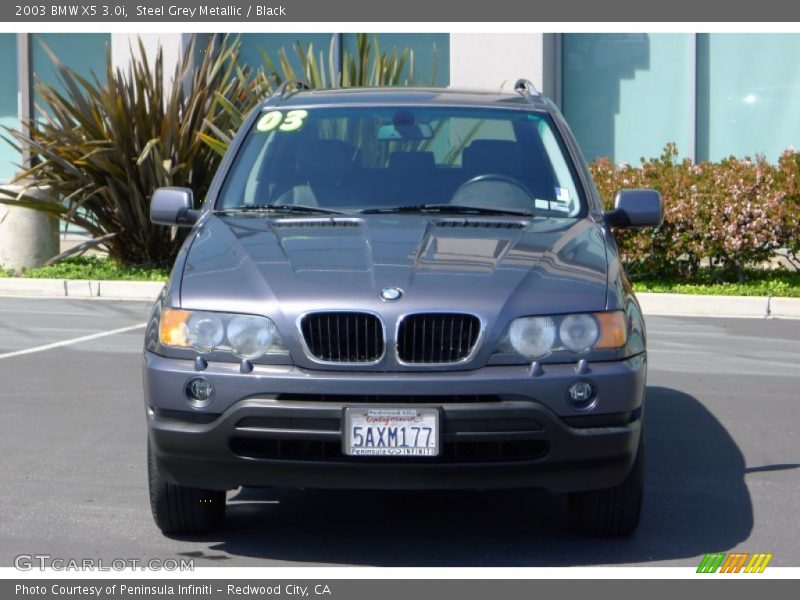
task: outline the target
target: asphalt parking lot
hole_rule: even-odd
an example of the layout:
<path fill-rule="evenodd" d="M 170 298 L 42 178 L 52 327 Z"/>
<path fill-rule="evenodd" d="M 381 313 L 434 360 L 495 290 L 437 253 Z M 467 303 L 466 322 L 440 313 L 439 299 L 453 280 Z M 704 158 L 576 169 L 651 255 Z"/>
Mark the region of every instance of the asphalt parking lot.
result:
<path fill-rule="evenodd" d="M 595 540 L 574 536 L 561 530 L 566 503 L 559 497 L 528 491 L 504 493 L 316 492 L 240 491 L 229 495 L 227 530 L 208 538 L 168 539 L 159 534 L 150 516 L 146 482 L 144 409 L 141 396 L 141 341 L 148 304 L 97 300 L 0 298 L 0 452 L 3 458 L 3 492 L 0 496 L 0 566 L 12 566 L 15 555 L 41 553 L 64 558 L 195 558 L 196 566 L 267 566 L 308 565 L 443 566 L 696 565 L 708 551 L 772 552 L 772 566 L 800 566 L 797 520 L 800 499 L 800 320 L 726 319 L 655 317 L 648 319 L 650 358 L 646 415 L 648 465 L 644 514 L 638 533 L 626 540 Z"/>

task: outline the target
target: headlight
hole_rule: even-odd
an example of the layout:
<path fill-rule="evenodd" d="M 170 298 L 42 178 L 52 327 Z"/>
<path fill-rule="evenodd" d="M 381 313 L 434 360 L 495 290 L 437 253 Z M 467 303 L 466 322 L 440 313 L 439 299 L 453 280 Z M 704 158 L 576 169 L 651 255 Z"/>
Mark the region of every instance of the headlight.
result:
<path fill-rule="evenodd" d="M 210 352 L 220 345 L 224 339 L 225 329 L 220 317 L 213 313 L 198 312 L 190 315 L 186 323 L 187 333 L 186 337 L 188 342 L 193 348 L 199 352 L 206 353 Z"/>
<path fill-rule="evenodd" d="M 544 356 L 551 351 L 556 340 L 556 328 L 554 320 L 550 317 L 534 317 L 530 318 L 515 319 L 509 328 L 508 339 L 515 351 L 524 356 L 531 358 Z"/>
<path fill-rule="evenodd" d="M 599 328 L 593 316 L 586 314 L 575 314 L 564 317 L 559 328 L 559 336 L 564 347 L 576 353 L 584 353 L 591 349 L 597 340 L 599 335 Z"/>
<path fill-rule="evenodd" d="M 227 326 L 227 338 L 234 354 L 243 358 L 253 358 L 263 355 L 271 350 L 278 351 L 275 341 L 280 343 L 280 337 L 273 322 L 266 318 L 244 315 L 239 315 L 231 317 Z"/>
<path fill-rule="evenodd" d="M 205 311 L 191 311 L 167 308 L 162 311 L 159 330 L 161 345 L 179 348 L 191 348 L 200 353 L 208 353 L 214 351 L 227 351 L 241 358 L 253 359 L 268 354 L 284 354 L 288 352 L 283 343 L 275 325 L 269 318 L 259 316 L 221 313 Z"/>
<path fill-rule="evenodd" d="M 627 338 L 627 323 L 624 311 L 610 311 L 606 312 L 518 318 L 512 321 L 496 353 L 516 353 L 528 359 L 540 358 L 556 350 L 566 350 L 579 354 L 592 350 L 620 348 L 625 345 Z"/>

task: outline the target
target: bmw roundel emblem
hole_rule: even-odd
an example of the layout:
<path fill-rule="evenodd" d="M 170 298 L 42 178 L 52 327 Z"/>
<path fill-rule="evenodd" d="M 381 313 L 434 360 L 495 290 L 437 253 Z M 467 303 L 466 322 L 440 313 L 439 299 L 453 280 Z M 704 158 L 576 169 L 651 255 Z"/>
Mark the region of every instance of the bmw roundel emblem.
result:
<path fill-rule="evenodd" d="M 401 289 L 393 287 L 383 288 L 380 292 L 380 296 L 382 300 L 389 301 L 396 301 L 401 297 L 403 293 Z"/>

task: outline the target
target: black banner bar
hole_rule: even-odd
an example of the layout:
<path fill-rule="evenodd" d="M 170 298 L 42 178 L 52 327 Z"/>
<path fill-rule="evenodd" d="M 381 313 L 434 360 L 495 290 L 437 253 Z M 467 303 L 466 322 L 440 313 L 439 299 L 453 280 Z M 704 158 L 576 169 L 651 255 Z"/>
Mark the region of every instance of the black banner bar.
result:
<path fill-rule="evenodd" d="M 761 0 L 757 3 L 741 0 L 671 0 L 667 2 L 649 2 L 642 0 L 560 0 L 556 2 L 548 0 L 403 0 L 398 2 L 373 0 L 167 0 L 108 0 L 104 2 L 93 0 L 14 0 L 0 4 L 0 18 L 5 22 L 126 22 L 130 23 L 181 22 L 371 22 L 640 22 L 800 22 L 800 3 L 783 0 Z"/>
<path fill-rule="evenodd" d="M 66 579 L 58 580 L 3 580 L 0 586 L 0 597 L 5 599 L 52 600 L 132 600 L 155 599 L 186 600 L 195 599 L 218 600 L 439 600 L 450 598 L 461 600 L 503 600 L 545 598 L 626 598 L 645 597 L 649 600 L 674 600 L 680 598 L 723 596 L 730 600 L 768 594 L 777 598 L 782 591 L 789 595 L 790 585 L 796 592 L 796 581 L 765 578 L 757 582 L 754 578 L 699 575 L 693 579 L 649 580 L 438 580 L 383 580 L 323 579 L 309 580 L 254 579 L 170 580 L 166 579 L 144 580 L 103 579 L 89 580 Z"/>

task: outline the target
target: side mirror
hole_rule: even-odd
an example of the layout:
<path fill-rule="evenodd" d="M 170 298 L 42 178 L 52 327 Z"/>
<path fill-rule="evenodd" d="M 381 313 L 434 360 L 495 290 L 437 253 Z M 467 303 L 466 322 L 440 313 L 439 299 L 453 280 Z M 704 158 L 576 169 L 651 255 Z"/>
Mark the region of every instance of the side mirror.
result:
<path fill-rule="evenodd" d="M 606 222 L 611 226 L 618 227 L 651 227 L 659 226 L 663 220 L 663 202 L 659 192 L 651 189 L 620 190 L 615 199 L 615 210 L 605 213 Z"/>
<path fill-rule="evenodd" d="M 193 193 L 189 188 L 171 187 L 163 187 L 155 190 L 151 199 L 150 208 L 150 218 L 152 223 L 169 226 L 192 226 L 197 220 L 201 211 L 193 210 Z"/>

